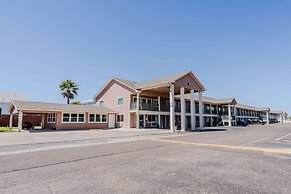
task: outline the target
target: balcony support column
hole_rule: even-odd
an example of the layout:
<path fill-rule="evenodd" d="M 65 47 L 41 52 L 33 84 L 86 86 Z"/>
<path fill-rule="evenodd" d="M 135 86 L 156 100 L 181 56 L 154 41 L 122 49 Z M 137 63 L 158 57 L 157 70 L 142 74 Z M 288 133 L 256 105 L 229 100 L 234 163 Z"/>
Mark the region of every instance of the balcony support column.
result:
<path fill-rule="evenodd" d="M 44 129 L 45 125 L 45 115 L 46 114 L 42 113 L 41 120 L 41 129 Z"/>
<path fill-rule="evenodd" d="M 267 110 L 266 115 L 267 124 L 270 124 L 269 119 L 269 110 L 268 112 Z"/>
<path fill-rule="evenodd" d="M 17 128 L 18 132 L 21 132 L 22 128 L 23 114 L 23 112 L 21 111 L 19 111 L 18 118 L 18 130 Z"/>
<path fill-rule="evenodd" d="M 169 83 L 169 90 L 170 106 L 170 130 L 173 132 L 177 131 L 175 129 L 175 108 L 174 93 L 175 93 L 174 89 L 174 85 L 171 83 Z"/>
<path fill-rule="evenodd" d="M 203 110 L 203 105 L 202 96 L 202 92 L 200 92 L 198 93 L 199 99 L 199 121 L 200 127 L 199 125 L 201 131 L 202 130 L 203 130 L 204 123 Z"/>
<path fill-rule="evenodd" d="M 9 127 L 12 128 L 13 126 L 13 114 L 10 114 Z"/>
<path fill-rule="evenodd" d="M 158 97 L 158 112 L 159 110 L 158 118 L 159 124 L 159 128 L 162 128 L 161 115 L 160 116 L 161 108 L 161 100 L 159 95 Z"/>
<path fill-rule="evenodd" d="M 180 97 L 181 103 L 181 131 L 186 131 L 186 111 L 185 96 L 185 89 L 186 88 L 182 87 L 180 89 L 180 95 L 181 99 Z"/>
<path fill-rule="evenodd" d="M 228 120 L 229 118 L 228 122 L 228 126 L 232 126 L 232 117 L 231 110 L 231 106 L 232 105 L 228 104 L 228 118 L 229 116 Z"/>
<path fill-rule="evenodd" d="M 136 128 L 139 129 L 140 127 L 140 120 L 139 122 L 140 117 L 139 112 L 140 98 L 140 92 L 137 92 L 136 108 Z"/>
<path fill-rule="evenodd" d="M 234 115 L 235 121 L 235 125 L 237 125 L 237 118 L 236 120 L 237 114 L 237 109 L 235 104 L 234 106 Z"/>
<path fill-rule="evenodd" d="M 190 101 L 191 115 L 191 129 L 193 132 L 196 128 L 196 112 L 195 108 L 196 109 L 194 97 L 194 90 L 191 90 L 190 93 L 190 99 L 191 103 Z"/>

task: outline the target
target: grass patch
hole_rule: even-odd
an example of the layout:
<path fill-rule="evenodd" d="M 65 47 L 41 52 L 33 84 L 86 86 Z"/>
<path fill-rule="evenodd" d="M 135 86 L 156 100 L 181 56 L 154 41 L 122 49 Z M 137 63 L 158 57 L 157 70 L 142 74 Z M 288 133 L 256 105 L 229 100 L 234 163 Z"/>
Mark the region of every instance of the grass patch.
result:
<path fill-rule="evenodd" d="M 0 133 L 3 132 L 13 132 L 13 128 L 7 127 L 0 127 Z"/>

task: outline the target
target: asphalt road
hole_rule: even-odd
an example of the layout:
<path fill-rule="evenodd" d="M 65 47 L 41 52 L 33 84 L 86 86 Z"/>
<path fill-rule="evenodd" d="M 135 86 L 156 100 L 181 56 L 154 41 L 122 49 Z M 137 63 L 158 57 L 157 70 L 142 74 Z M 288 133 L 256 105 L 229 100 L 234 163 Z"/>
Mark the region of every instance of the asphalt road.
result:
<path fill-rule="evenodd" d="M 258 126 L 242 128 L 231 128 L 225 131 L 213 131 L 194 133 L 186 133 L 185 135 L 161 137 L 156 136 L 148 138 L 100 144 L 51 149 L 4 155 L 0 156 L 0 193 L 137 193 L 287 193 L 291 193 L 291 124 L 282 125 Z"/>

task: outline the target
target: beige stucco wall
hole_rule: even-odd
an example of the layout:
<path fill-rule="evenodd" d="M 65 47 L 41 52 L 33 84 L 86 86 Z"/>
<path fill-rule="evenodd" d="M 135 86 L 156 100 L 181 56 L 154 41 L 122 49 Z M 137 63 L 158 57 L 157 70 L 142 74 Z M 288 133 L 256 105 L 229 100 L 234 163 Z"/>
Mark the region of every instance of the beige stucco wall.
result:
<path fill-rule="evenodd" d="M 130 127 L 130 95 L 134 92 L 125 86 L 114 80 L 112 80 L 112 81 L 102 92 L 98 97 L 96 100 L 97 100 L 96 105 L 99 106 L 99 101 L 104 101 L 104 106 L 111 109 L 119 114 L 123 114 L 124 116 L 124 122 L 122 123 L 116 123 L 117 127 Z M 120 97 L 124 98 L 123 99 L 123 105 L 117 105 L 117 98 L 119 98 Z"/>

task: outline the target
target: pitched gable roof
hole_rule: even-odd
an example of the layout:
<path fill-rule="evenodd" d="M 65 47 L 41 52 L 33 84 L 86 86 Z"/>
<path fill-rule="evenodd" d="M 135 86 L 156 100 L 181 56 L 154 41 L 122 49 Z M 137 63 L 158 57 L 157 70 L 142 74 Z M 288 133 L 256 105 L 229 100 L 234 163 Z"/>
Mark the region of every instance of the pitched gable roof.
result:
<path fill-rule="evenodd" d="M 222 99 L 208 97 L 206 96 L 202 96 L 202 101 L 205 103 L 218 104 L 216 105 L 225 104 L 237 104 L 237 102 L 235 98 L 220 98 Z M 185 94 L 185 98 L 189 100 L 191 98 L 190 95 L 191 94 Z M 194 98 L 195 101 L 198 101 L 199 99 L 197 95 L 195 95 Z M 176 97 L 180 98 L 180 95 L 176 95 Z"/>
<path fill-rule="evenodd" d="M 137 82 L 132 81 L 119 78 L 114 77 L 113 79 L 114 79 L 120 82 L 133 89 L 137 88 L 135 87 L 137 86 L 135 86 Z"/>
<path fill-rule="evenodd" d="M 112 81 L 116 81 L 121 84 L 129 88 L 130 89 L 135 90 L 135 86 L 136 82 L 131 81 L 119 78 L 116 78 L 115 77 L 111 78 L 108 82 L 106 82 L 103 86 L 96 94 L 92 99 L 94 99 L 98 98 L 98 97 L 107 87 Z"/>
<path fill-rule="evenodd" d="M 93 98 L 94 99 L 98 98 L 98 97 L 107 86 L 114 80 L 123 85 L 133 90 L 139 90 L 150 87 L 164 85 L 168 83 L 173 83 L 181 78 L 182 78 L 187 75 L 190 74 L 195 81 L 196 81 L 199 86 L 204 91 L 205 89 L 203 85 L 202 84 L 192 72 L 193 71 L 186 71 L 188 72 L 184 72 L 175 74 L 168 76 L 158 78 L 140 82 L 136 82 L 124 79 L 114 77 L 109 80 L 97 93 Z"/>
<path fill-rule="evenodd" d="M 20 101 L 12 101 L 8 109 L 9 113 L 11 111 L 13 107 L 18 111 L 22 110 L 31 111 L 60 111 L 64 112 L 64 111 L 80 113 L 88 112 L 89 113 L 103 114 L 110 113 L 115 113 L 114 111 L 108 108 L 104 107 L 90 106 L 82 105 L 64 104 L 56 103 L 40 102 Z"/>
<path fill-rule="evenodd" d="M 239 104 L 237 104 L 236 107 L 238 108 L 251 110 L 260 111 L 270 111 L 270 108 L 266 107 L 260 108 L 247 105 Z"/>
<path fill-rule="evenodd" d="M 136 84 L 136 89 L 141 89 L 153 86 L 156 86 L 169 83 L 173 83 L 183 77 L 187 75 L 188 74 L 190 74 L 195 80 L 202 89 L 203 90 L 205 90 L 204 86 L 202 84 L 192 72 L 193 71 L 186 71 L 188 72 L 184 72 L 171 75 L 154 79 L 149 80 L 137 83 Z"/>

